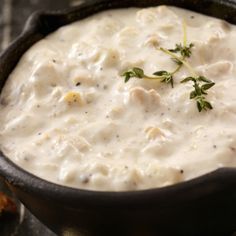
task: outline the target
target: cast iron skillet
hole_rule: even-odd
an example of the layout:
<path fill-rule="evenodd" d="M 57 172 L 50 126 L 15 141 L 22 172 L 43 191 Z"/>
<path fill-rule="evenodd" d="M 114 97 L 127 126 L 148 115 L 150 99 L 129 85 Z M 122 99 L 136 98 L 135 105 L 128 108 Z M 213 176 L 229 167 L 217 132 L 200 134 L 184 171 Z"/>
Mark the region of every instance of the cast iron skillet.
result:
<path fill-rule="evenodd" d="M 9 187 L 31 212 L 56 233 L 61 235 L 68 231 L 74 235 L 127 235 L 131 236 L 142 235 L 147 236 L 151 235 L 200 236 L 231 235 L 236 229 L 236 168 L 223 168 L 198 178 L 183 183 L 168 187 L 141 191 L 119 192 L 102 192 L 81 190 L 65 187 L 50 183 L 22 170 L 1 154 L 0 159 L 0 174 Z M 39 12 L 33 14 L 27 23 L 23 32 L 0 57 L 0 84 L 2 88 L 9 74 L 13 69 L 24 52 L 33 44 L 61 26 L 83 18 L 103 10 L 113 8 L 125 8 L 133 6 L 140 7 L 154 6 L 162 4 L 168 4 L 182 7 L 218 17 L 236 24 L 236 2 L 229 0 L 225 1 L 217 0 L 125 0 L 114 1 L 99 0 L 88 1 L 77 8 L 71 10 L 51 13 Z"/>

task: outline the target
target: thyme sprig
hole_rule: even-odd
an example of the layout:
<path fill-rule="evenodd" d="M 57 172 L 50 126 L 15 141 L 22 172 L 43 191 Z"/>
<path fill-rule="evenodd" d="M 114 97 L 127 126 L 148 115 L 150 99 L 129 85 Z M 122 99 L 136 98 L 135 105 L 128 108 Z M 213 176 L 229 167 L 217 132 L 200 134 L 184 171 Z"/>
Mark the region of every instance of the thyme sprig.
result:
<path fill-rule="evenodd" d="M 209 80 L 203 76 L 199 76 L 197 77 L 188 77 L 182 80 L 181 83 L 185 83 L 191 81 L 193 82 L 193 86 L 194 90 L 190 92 L 190 99 L 195 99 L 197 104 L 198 111 L 201 112 L 202 110 L 206 110 L 209 109 L 209 110 L 213 109 L 211 103 L 206 100 L 207 90 L 208 90 L 216 84 L 210 80 Z"/>
<path fill-rule="evenodd" d="M 163 70 L 154 72 L 153 75 L 155 76 L 149 76 L 145 74 L 143 69 L 136 67 L 133 68 L 127 71 L 122 74 L 125 78 L 125 83 L 126 83 L 132 78 L 144 79 L 159 80 L 163 83 L 170 84 L 171 84 L 172 89 L 174 87 L 174 83 L 173 76 L 180 70 L 183 65 L 183 64 L 191 70 L 192 70 L 191 66 L 185 61 L 185 57 L 190 57 L 191 53 L 190 49 L 193 47 L 193 44 L 189 45 L 191 46 L 186 46 L 186 47 L 179 44 L 177 50 L 177 48 L 169 50 L 162 48 L 160 48 L 160 50 L 167 54 L 169 54 L 172 58 L 172 59 L 178 66 L 174 71 L 170 72 Z M 180 52 L 181 55 L 183 55 L 182 57 L 178 57 L 177 55 L 173 53 L 173 51 Z"/>
<path fill-rule="evenodd" d="M 191 75 L 181 80 L 181 83 L 193 82 L 194 90 L 190 92 L 190 99 L 195 99 L 198 110 L 200 112 L 204 110 L 209 110 L 213 109 L 211 103 L 206 100 L 207 91 L 216 84 L 203 76 L 198 75 L 195 71 L 193 67 L 188 63 L 186 59 L 191 57 L 192 53 L 192 49 L 195 45 L 193 43 L 187 44 L 187 35 L 186 24 L 187 23 L 183 22 L 183 43 L 177 44 L 176 43 L 175 48 L 171 49 L 159 48 L 158 49 L 171 57 L 172 61 L 173 61 L 178 65 L 174 71 L 170 72 L 163 70 L 154 72 L 151 76 L 146 75 L 143 69 L 135 67 L 123 73 L 125 84 L 132 78 L 145 79 L 154 80 L 158 80 L 163 83 L 170 84 L 173 89 L 174 85 L 174 75 L 184 66 L 187 68 Z"/>
<path fill-rule="evenodd" d="M 124 72 L 122 76 L 126 77 L 125 78 L 125 83 L 126 83 L 132 78 L 144 79 L 155 80 L 160 80 L 160 82 L 168 84 L 170 83 L 173 88 L 173 73 L 170 73 L 166 71 L 158 71 L 153 73 L 153 76 L 149 76 L 144 73 L 143 69 L 136 67 L 133 68 L 126 72 Z"/>
<path fill-rule="evenodd" d="M 194 46 L 193 42 L 192 44 L 191 42 L 188 46 L 184 46 L 181 44 L 176 44 L 176 48 L 172 49 L 169 49 L 170 52 L 176 53 L 180 53 L 183 58 L 189 58 L 191 56 L 192 52 L 191 50 Z"/>

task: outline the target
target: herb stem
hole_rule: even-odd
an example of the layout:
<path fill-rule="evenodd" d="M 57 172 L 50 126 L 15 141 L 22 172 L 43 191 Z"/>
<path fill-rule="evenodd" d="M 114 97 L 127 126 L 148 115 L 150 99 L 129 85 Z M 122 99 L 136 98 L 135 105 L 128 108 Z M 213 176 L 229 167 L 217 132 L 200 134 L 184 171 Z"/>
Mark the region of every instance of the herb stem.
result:
<path fill-rule="evenodd" d="M 165 77 L 163 76 L 155 76 L 155 77 L 144 75 L 144 77 L 142 78 L 152 80 L 162 79 Z"/>
<path fill-rule="evenodd" d="M 162 48 L 160 48 L 161 51 L 169 55 L 173 58 L 174 58 L 179 61 L 182 62 L 192 75 L 194 77 L 198 76 L 197 75 L 195 71 L 194 70 L 191 65 L 182 58 L 173 53 L 166 49 Z"/>
<path fill-rule="evenodd" d="M 179 71 L 182 67 L 182 64 L 178 66 L 171 74 L 173 75 Z"/>
<path fill-rule="evenodd" d="M 183 46 L 186 47 L 187 47 L 187 28 L 185 19 L 184 18 L 182 23 L 183 31 Z"/>

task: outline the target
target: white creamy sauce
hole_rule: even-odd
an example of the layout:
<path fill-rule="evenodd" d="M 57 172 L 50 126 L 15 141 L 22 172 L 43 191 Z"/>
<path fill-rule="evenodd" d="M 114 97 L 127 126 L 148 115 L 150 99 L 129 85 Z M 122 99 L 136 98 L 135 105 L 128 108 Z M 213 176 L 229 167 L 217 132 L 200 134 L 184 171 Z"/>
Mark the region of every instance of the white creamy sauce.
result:
<path fill-rule="evenodd" d="M 11 74 L 1 94 L 0 117 L 0 149 L 14 162 L 28 171 L 47 180 L 64 185 L 86 189 L 115 191 L 145 189 L 169 185 L 196 177 L 224 166 L 236 166 L 236 46 L 236 27 L 217 19 L 173 7 L 160 6 L 155 8 L 115 10 L 104 12 L 61 28 L 37 43 L 27 51 Z M 181 43 L 183 39 L 182 21 L 186 19 L 188 42 L 194 43 L 191 56 L 188 60 L 199 74 L 205 76 L 217 84 L 208 91 L 207 99 L 213 105 L 213 110 L 198 112 L 195 101 L 188 98 L 192 88 L 192 83 L 180 84 L 181 78 L 189 76 L 189 72 L 184 66 L 174 77 L 174 88 L 161 82 L 133 78 L 126 84 L 121 74 L 126 70 L 136 66 L 144 69 L 149 75 L 158 70 L 174 70 L 176 66 L 169 56 L 156 49 L 155 45 L 166 48 L 174 48 L 176 43 Z"/>

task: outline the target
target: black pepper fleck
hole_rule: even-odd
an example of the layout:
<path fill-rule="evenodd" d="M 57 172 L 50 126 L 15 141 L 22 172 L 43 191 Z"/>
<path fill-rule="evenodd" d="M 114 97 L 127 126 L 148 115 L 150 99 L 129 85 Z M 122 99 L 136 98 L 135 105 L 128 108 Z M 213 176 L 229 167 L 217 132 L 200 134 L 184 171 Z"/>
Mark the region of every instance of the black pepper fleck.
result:
<path fill-rule="evenodd" d="M 183 168 L 182 170 L 181 168 L 180 173 L 183 174 L 184 172 Z"/>
<path fill-rule="evenodd" d="M 85 184 L 87 184 L 90 180 L 90 179 L 92 176 L 92 174 L 88 174 L 90 175 L 81 176 L 81 182 Z"/>
<path fill-rule="evenodd" d="M 81 84 L 81 82 L 77 82 L 76 85 L 76 86 L 80 86 Z"/>
<path fill-rule="evenodd" d="M 83 177 L 82 183 L 85 184 L 89 183 L 89 179 L 90 181 L 89 177 L 85 177 L 84 179 Z"/>
<path fill-rule="evenodd" d="M 27 157 L 22 158 L 24 159 L 24 161 L 28 162 L 29 160 L 29 158 Z"/>

